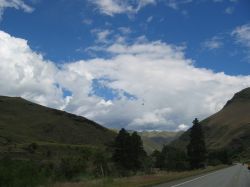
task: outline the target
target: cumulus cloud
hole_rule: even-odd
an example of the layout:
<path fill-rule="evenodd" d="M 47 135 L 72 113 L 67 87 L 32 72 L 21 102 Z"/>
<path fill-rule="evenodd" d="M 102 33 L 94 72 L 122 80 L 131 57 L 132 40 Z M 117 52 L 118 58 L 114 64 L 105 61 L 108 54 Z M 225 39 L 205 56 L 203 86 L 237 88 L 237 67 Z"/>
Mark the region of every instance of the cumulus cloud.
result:
<path fill-rule="evenodd" d="M 25 1 L 21 0 L 0 0 L 0 20 L 2 19 L 2 15 L 3 15 L 5 9 L 8 8 L 22 9 L 25 12 L 29 13 L 33 11 L 34 9 L 30 6 L 23 2 Z"/>
<path fill-rule="evenodd" d="M 0 80 L 1 94 L 4 95 L 17 96 L 21 96 L 37 102 L 41 104 L 53 107 L 59 108 L 65 102 L 61 99 L 62 97 L 62 91 L 54 84 L 56 83 L 54 77 L 57 71 L 57 69 L 53 63 L 49 61 L 43 59 L 42 55 L 36 53 L 31 50 L 27 44 L 27 41 L 18 38 L 12 37 L 8 34 L 0 30 L 0 65 L 1 63 L 0 72 Z"/>
<path fill-rule="evenodd" d="M 91 0 L 90 2 L 97 6 L 98 10 L 102 13 L 107 15 L 112 16 L 116 14 L 126 13 L 131 14 L 137 13 L 141 8 L 149 4 L 153 4 L 157 1 L 155 0 L 137 0 L 133 1 L 127 0 Z"/>
<path fill-rule="evenodd" d="M 90 118 L 108 127 L 117 128 L 123 127 L 138 130 L 181 130 L 187 128 L 195 117 L 203 118 L 219 110 L 234 93 L 250 85 L 250 76 L 230 76 L 223 73 L 216 73 L 207 69 L 196 68 L 191 59 L 186 59 L 183 47 L 174 46 L 160 41 L 151 42 L 145 41 L 136 41 L 132 44 L 120 43 L 115 43 L 107 47 L 102 49 L 110 57 L 102 58 L 102 57 L 62 64 L 59 66 L 53 62 L 46 60 L 39 54 L 31 50 L 26 40 L 14 37 L 2 31 L 0 33 L 0 95 L 21 96 L 32 101 L 45 105 L 61 109 Z M 109 92 L 114 94 L 112 98 L 108 98 L 104 95 L 96 94 L 96 82 L 100 83 L 104 92 Z M 71 92 L 71 96 L 65 96 L 62 90 L 67 90 Z"/>

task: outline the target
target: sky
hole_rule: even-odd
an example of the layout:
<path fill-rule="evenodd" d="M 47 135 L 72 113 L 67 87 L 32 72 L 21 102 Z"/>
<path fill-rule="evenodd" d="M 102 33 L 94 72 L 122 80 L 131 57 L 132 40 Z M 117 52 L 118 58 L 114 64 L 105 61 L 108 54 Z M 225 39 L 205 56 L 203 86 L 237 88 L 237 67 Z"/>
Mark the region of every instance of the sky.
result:
<path fill-rule="evenodd" d="M 124 128 L 134 130 L 165 130 L 172 131 L 185 130 L 191 126 L 194 118 L 203 119 L 220 110 L 235 93 L 250 86 L 250 0 L 73 0 L 0 0 L 0 95 L 21 97 L 42 105 L 62 110 L 89 118 L 109 128 Z"/>

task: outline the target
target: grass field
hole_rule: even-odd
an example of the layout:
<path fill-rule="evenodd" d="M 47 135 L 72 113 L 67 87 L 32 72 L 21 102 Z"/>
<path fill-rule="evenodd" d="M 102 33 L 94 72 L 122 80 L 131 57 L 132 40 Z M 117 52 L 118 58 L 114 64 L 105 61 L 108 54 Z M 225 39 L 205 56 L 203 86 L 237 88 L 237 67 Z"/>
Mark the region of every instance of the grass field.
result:
<path fill-rule="evenodd" d="M 205 169 L 181 172 L 160 172 L 156 174 L 152 175 L 141 175 L 129 177 L 119 178 L 106 178 L 102 179 L 88 180 L 80 182 L 72 183 L 58 183 L 47 187 L 118 187 L 150 187 L 150 186 L 175 180 L 197 175 L 210 172 L 213 171 L 226 167 L 227 166 L 218 166 L 214 167 L 209 167 Z"/>

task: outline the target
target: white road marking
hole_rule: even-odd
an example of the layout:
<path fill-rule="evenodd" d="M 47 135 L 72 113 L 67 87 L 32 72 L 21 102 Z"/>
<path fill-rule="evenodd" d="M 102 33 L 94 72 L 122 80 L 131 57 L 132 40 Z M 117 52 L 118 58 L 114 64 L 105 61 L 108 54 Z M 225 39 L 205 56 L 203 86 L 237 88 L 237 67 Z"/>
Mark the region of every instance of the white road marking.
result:
<path fill-rule="evenodd" d="M 177 187 L 183 185 L 187 183 L 192 182 L 205 177 L 216 173 L 222 171 L 220 170 L 218 171 L 217 171 L 204 175 L 200 177 L 198 177 L 194 179 L 187 181 L 176 185 L 170 186 L 173 187 Z"/>

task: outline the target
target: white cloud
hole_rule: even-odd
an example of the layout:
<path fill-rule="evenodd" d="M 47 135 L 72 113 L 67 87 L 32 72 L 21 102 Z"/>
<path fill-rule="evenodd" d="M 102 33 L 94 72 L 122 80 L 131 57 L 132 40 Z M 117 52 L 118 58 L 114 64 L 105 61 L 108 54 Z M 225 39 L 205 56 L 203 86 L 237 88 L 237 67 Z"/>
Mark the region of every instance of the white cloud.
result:
<path fill-rule="evenodd" d="M 45 61 L 41 55 L 34 52 L 30 49 L 25 40 L 12 37 L 6 33 L 0 30 L 0 65 L 1 63 L 0 72 L 0 80 L 1 94 L 4 95 L 17 96 L 21 96 L 40 103 L 44 105 L 60 108 L 60 106 L 64 104 L 64 100 L 60 98 L 62 98 L 62 91 L 56 87 L 55 83 L 56 83 L 54 76 L 58 70 L 53 63 L 49 61 Z"/>
<path fill-rule="evenodd" d="M 181 124 L 179 125 L 177 130 L 180 131 L 184 131 L 188 129 L 190 127 L 184 124 Z"/>
<path fill-rule="evenodd" d="M 13 37 L 1 30 L 0 35 L 0 95 L 21 96 L 44 105 L 66 110 L 67 111 L 87 117 L 103 124 L 108 127 L 122 127 L 140 130 L 179 130 L 187 127 L 179 124 L 192 125 L 190 124 L 196 116 L 201 119 L 219 110 L 234 93 L 250 85 L 250 76 L 230 76 L 223 73 L 215 73 L 209 69 L 196 68 L 193 64 L 192 60 L 185 58 L 184 52 L 182 47 L 178 47 L 158 41 L 154 42 L 138 41 L 132 44 L 113 44 L 106 48 L 101 49 L 112 57 L 100 58 L 96 58 L 63 64 L 58 67 L 52 61 L 47 61 L 40 55 L 30 49 L 26 40 Z M 103 88 L 111 90 L 118 94 L 112 99 L 106 99 L 101 96 L 95 95 L 94 84 L 94 80 L 100 80 Z M 72 96 L 64 97 L 62 88 L 66 89 L 72 92 Z"/>
<path fill-rule="evenodd" d="M 126 13 L 128 14 L 132 14 L 136 13 L 143 7 L 149 4 L 153 4 L 157 1 L 155 0 L 137 0 L 133 1 L 127 0 L 90 0 L 88 1 L 96 5 L 100 12 L 107 15 L 112 16 L 116 14 Z"/>
<path fill-rule="evenodd" d="M 86 19 L 88 18 L 84 19 L 83 18 L 82 23 L 88 25 L 92 25 L 93 21 L 92 19 Z"/>
<path fill-rule="evenodd" d="M 236 43 L 240 44 L 244 47 L 246 48 L 246 53 L 248 61 L 250 58 L 250 24 L 246 24 L 241 26 L 240 26 L 234 29 L 231 34 L 235 39 L 236 41 Z"/>
<path fill-rule="evenodd" d="M 191 4 L 208 3 L 206 2 L 213 3 L 221 3 L 225 1 L 223 0 L 204 0 L 200 1 L 188 0 L 88 0 L 88 1 L 96 6 L 97 10 L 103 14 L 110 16 L 113 16 L 117 14 L 128 14 L 129 16 L 133 15 L 137 13 L 144 7 L 148 5 L 154 5 L 162 3 L 166 5 L 168 7 L 175 10 L 180 10 L 182 6 L 189 5 L 187 4 Z M 234 13 L 234 7 L 231 6 L 225 9 L 225 13 L 230 14 Z M 185 16 L 189 16 L 188 10 L 181 10 L 180 12 Z M 228 0 L 232 3 L 234 3 L 238 2 L 238 0 Z M 153 16 L 149 17 L 147 21 L 150 22 L 150 18 L 151 20 Z"/>
<path fill-rule="evenodd" d="M 234 10 L 234 7 L 228 7 L 225 9 L 225 13 L 228 14 L 233 14 Z"/>
<path fill-rule="evenodd" d="M 146 21 L 149 23 L 153 20 L 153 16 L 149 16 Z"/>
<path fill-rule="evenodd" d="M 22 9 L 25 12 L 29 13 L 33 11 L 34 9 L 30 6 L 23 2 L 25 1 L 21 0 L 0 0 L 0 20 L 2 19 L 2 15 L 3 15 L 5 9 L 8 8 Z"/>
<path fill-rule="evenodd" d="M 130 28 L 128 27 L 119 27 L 118 29 L 122 34 L 126 35 L 131 33 L 132 32 Z"/>
<path fill-rule="evenodd" d="M 223 45 L 222 38 L 218 37 L 214 36 L 216 37 L 211 37 L 213 38 L 209 39 L 202 43 L 203 47 L 209 49 L 209 50 L 213 50 L 221 48 Z"/>
<path fill-rule="evenodd" d="M 167 6 L 171 8 L 176 10 L 179 9 L 180 6 L 183 5 L 188 4 L 193 2 L 193 0 L 166 0 L 166 2 Z"/>
<path fill-rule="evenodd" d="M 108 36 L 112 33 L 108 30 L 104 30 L 99 32 L 98 31 L 97 37 L 98 35 L 98 40 L 102 42 L 106 41 Z"/>
<path fill-rule="evenodd" d="M 108 38 L 112 32 L 111 30 L 106 29 L 102 30 L 98 29 L 93 29 L 91 32 L 96 35 L 97 39 L 96 38 L 96 42 L 102 43 L 106 43 L 108 42 Z"/>
<path fill-rule="evenodd" d="M 232 35 L 235 37 L 237 42 L 249 48 L 250 48 L 250 24 L 246 24 L 241 26 L 240 26 L 233 30 Z"/>

